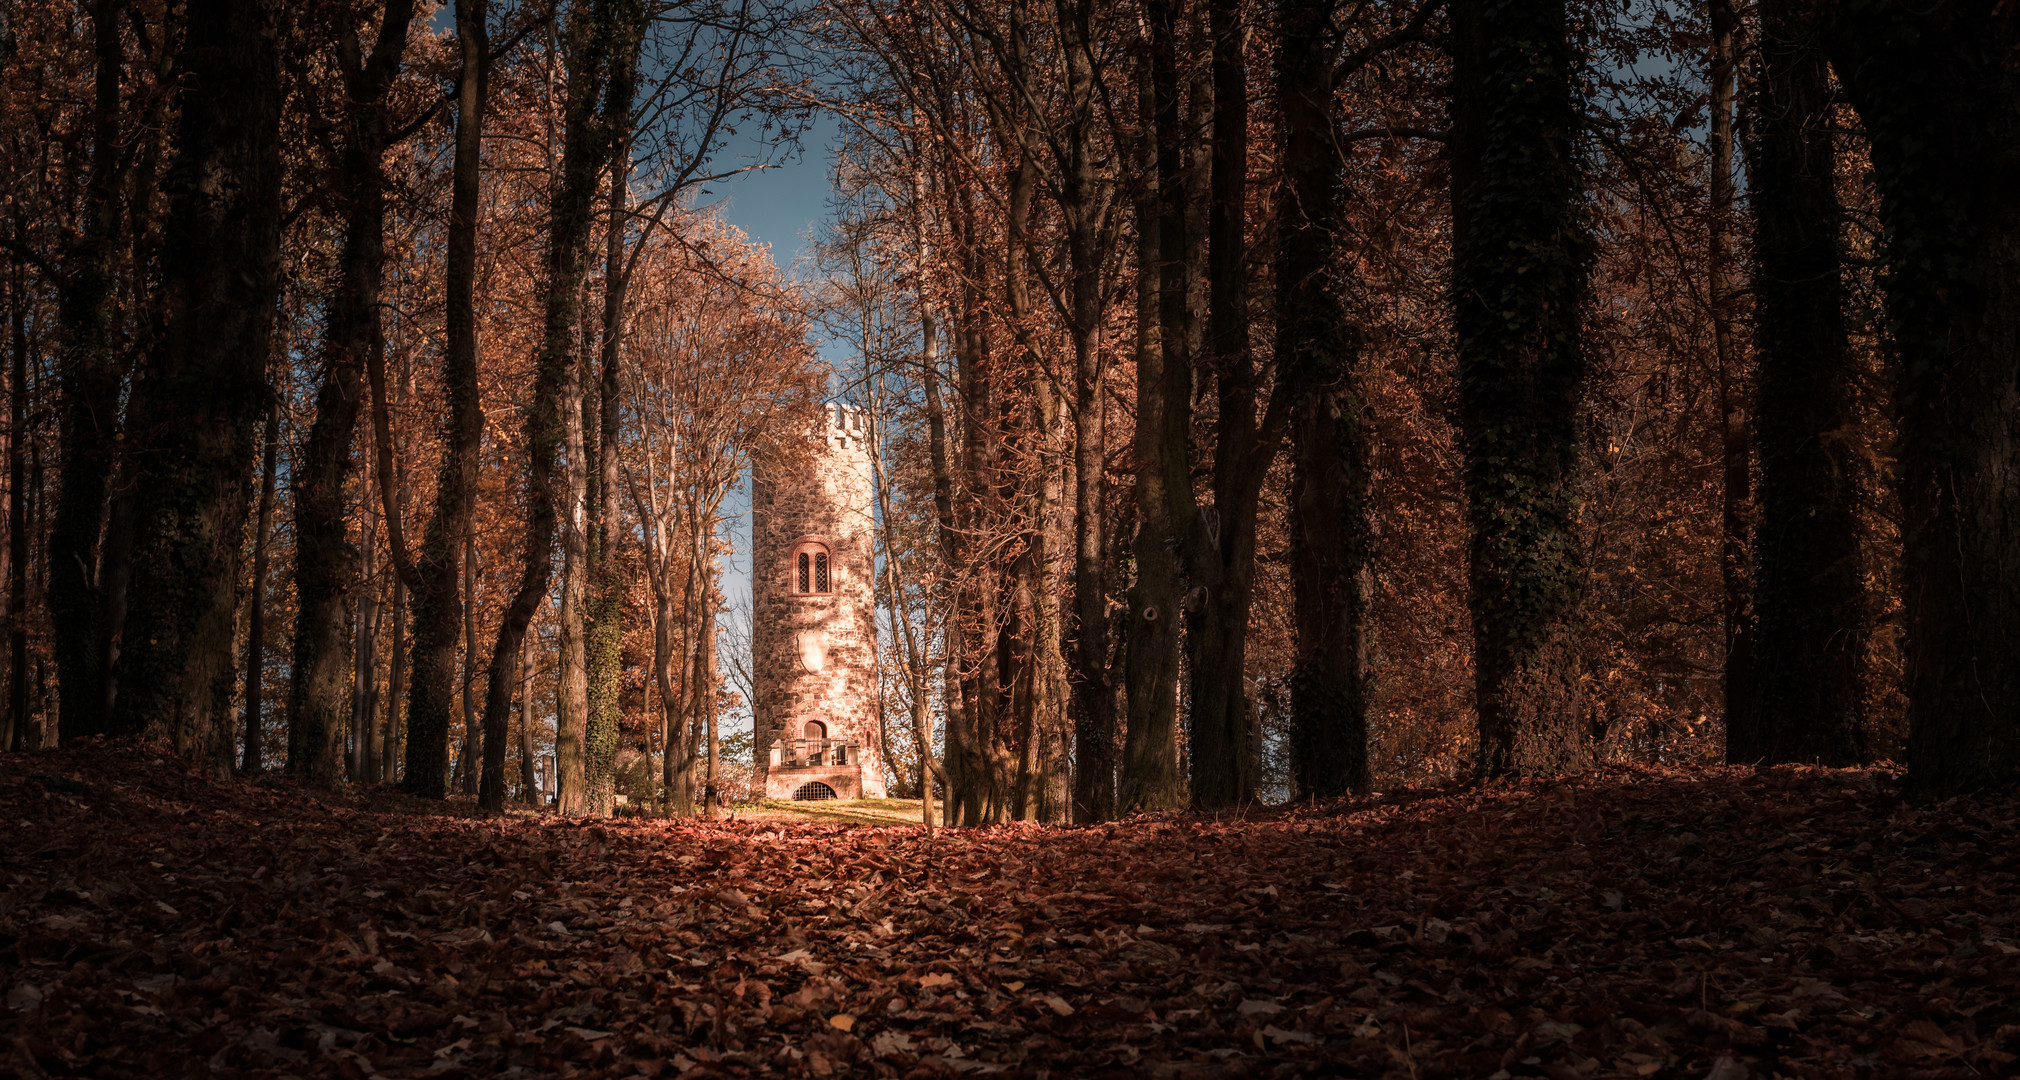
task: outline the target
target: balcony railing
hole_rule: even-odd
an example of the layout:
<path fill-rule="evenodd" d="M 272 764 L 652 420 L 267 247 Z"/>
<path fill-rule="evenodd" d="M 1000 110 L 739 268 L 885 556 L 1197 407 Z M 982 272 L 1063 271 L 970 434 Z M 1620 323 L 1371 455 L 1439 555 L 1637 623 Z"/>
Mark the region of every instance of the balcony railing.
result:
<path fill-rule="evenodd" d="M 770 749 L 770 763 L 773 768 L 792 768 L 829 766 L 844 767 L 857 763 L 858 747 L 855 743 L 828 739 L 775 740 Z"/>

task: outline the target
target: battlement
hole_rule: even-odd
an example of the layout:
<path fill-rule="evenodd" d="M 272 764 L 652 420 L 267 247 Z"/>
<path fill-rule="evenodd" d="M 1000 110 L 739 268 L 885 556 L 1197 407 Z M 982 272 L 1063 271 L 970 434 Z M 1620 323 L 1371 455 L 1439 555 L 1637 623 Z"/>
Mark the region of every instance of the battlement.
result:
<path fill-rule="evenodd" d="M 870 432 L 870 420 L 867 409 L 838 400 L 827 403 L 823 407 L 825 420 L 823 434 L 824 444 L 830 448 L 866 450 L 869 444 Z"/>

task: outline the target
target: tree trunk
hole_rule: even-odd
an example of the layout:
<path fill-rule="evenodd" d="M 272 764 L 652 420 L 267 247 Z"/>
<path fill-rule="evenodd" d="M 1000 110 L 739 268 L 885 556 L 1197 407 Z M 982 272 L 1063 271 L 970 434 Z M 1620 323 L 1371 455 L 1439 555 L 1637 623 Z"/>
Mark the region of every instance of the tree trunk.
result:
<path fill-rule="evenodd" d="M 399 763 L 402 757 L 403 735 L 401 700 L 406 681 L 407 611 L 405 582 L 395 576 L 391 603 L 392 619 L 390 651 L 387 656 L 388 668 L 384 746 L 380 763 L 382 783 L 395 784 L 402 779 Z M 404 743 L 408 747 L 406 776 L 412 777 L 415 766 L 411 737 Z M 439 791 L 442 778 L 438 775 L 435 785 Z"/>
<path fill-rule="evenodd" d="M 1062 0 L 1056 6 L 1065 76 L 1067 154 L 1059 179 L 1059 203 L 1066 227 L 1070 274 L 1069 329 L 1075 359 L 1074 560 L 1071 694 L 1075 731 L 1072 821 L 1087 823 L 1111 820 L 1115 817 L 1117 768 L 1116 689 L 1111 669 L 1107 571 L 1111 545 L 1107 525 L 1106 354 L 1102 348 L 1101 327 L 1106 314 L 1101 273 L 1108 240 L 1101 225 L 1105 198 L 1101 160 L 1094 147 L 1097 92 L 1091 2 Z"/>
<path fill-rule="evenodd" d="M 1898 470 L 1902 502 L 1906 683 L 1909 702 L 1908 789 L 1923 798 L 1971 792 L 2020 780 L 2020 560 L 2020 338 L 2020 93 L 2010 66 L 2020 35 L 2011 13 L 1991 4 L 1921 5 L 1850 0 L 1830 40 L 1833 65 L 1868 129 L 1887 243 L 1887 293 L 1898 360 Z"/>
<path fill-rule="evenodd" d="M 126 5 L 120 0 L 99 0 L 91 5 L 95 59 L 92 148 L 85 194 L 83 241 L 69 273 L 59 283 L 59 316 L 65 338 L 59 366 L 61 471 L 59 496 L 47 543 L 51 645 L 58 672 L 58 726 L 64 741 L 105 733 L 107 721 L 100 637 L 103 626 L 100 538 L 115 461 L 121 378 L 113 338 L 116 286 L 114 256 L 120 241 L 119 185 L 123 172 L 119 117 L 119 85 L 124 58 L 120 24 Z"/>
<path fill-rule="evenodd" d="M 660 779 L 663 797 L 670 796 L 676 782 L 677 695 L 672 678 L 672 607 L 669 593 L 670 584 L 654 589 L 653 637 L 654 641 L 653 678 L 659 705 L 662 749 Z M 654 551 L 653 558 L 662 558 L 660 551 Z M 756 750 L 761 754 L 765 747 L 759 746 Z"/>
<path fill-rule="evenodd" d="M 587 574 L 590 592 L 586 669 L 586 751 L 594 774 L 599 811 L 608 815 L 614 808 L 614 773 L 621 721 L 623 583 L 617 551 L 622 532 L 619 497 L 619 441 L 621 433 L 620 368 L 626 289 L 624 273 L 630 149 L 627 141 L 629 96 L 618 107 L 619 88 L 614 87 L 605 114 L 620 133 L 611 163 L 608 195 L 603 310 L 598 370 L 591 496 Z"/>
<path fill-rule="evenodd" d="M 286 9 L 271 0 L 196 0 L 189 5 L 180 70 L 187 75 L 168 190 L 175 193 L 161 258 L 166 335 L 132 394 L 131 415 L 147 456 L 140 468 L 131 604 L 113 729 L 157 737 L 210 769 L 229 769 L 238 554 L 246 516 L 255 427 L 269 392 L 265 377 L 278 288 L 281 206 L 279 45 Z"/>
<path fill-rule="evenodd" d="M 1000 672 L 983 687 L 1001 686 L 1001 714 L 1009 720 L 1007 753 L 1001 761 L 1008 789 L 1008 816 L 1015 820 L 1041 820 L 1052 770 L 1051 752 L 1060 727 L 1065 700 L 1055 692 L 1063 672 L 1058 599 L 1053 591 L 1058 476 L 1061 469 L 1058 403 L 1038 345 L 1024 262 L 1033 257 L 1031 226 L 1037 179 L 1037 136 L 1028 129 L 1008 186 L 1003 275 L 1010 324 L 1026 363 L 1021 372 L 1028 409 L 1012 442 L 1027 460 L 1008 480 L 1009 498 L 1018 508 L 1023 546 L 1007 567 L 1007 617 L 991 642 Z"/>
<path fill-rule="evenodd" d="M 1744 410 L 1745 370 L 1733 324 L 1735 299 L 1730 242 L 1734 219 L 1734 94 L 1738 56 L 1738 19 L 1731 0 L 1710 0 L 1712 51 L 1709 136 L 1710 190 L 1707 267 L 1721 425 L 1721 608 L 1724 655 L 1724 711 L 1729 759 L 1735 729 L 1747 740 L 1755 730 L 1752 621 L 1754 616 L 1749 534 L 1752 499 L 1751 430 Z"/>
<path fill-rule="evenodd" d="M 314 418 L 291 472 L 296 538 L 295 579 L 297 607 L 292 657 L 288 725 L 288 773 L 320 784 L 334 781 L 340 764 L 344 728 L 342 717 L 349 598 L 356 590 L 360 556 L 349 540 L 344 490 L 352 459 L 351 438 L 359 403 L 360 383 L 348 359 L 327 355 Z M 358 592 L 360 612 L 372 603 Z M 363 781 L 365 776 L 353 768 L 353 776 Z M 353 765 L 362 768 L 362 755 Z"/>
<path fill-rule="evenodd" d="M 8 487 L 9 511 L 8 619 L 9 670 L 8 689 L 9 751 L 29 749 L 28 599 L 29 525 L 26 489 L 28 374 L 25 269 L 17 260 L 8 277 L 10 367 L 9 372 Z"/>
<path fill-rule="evenodd" d="M 488 0 L 456 0 L 454 8 L 461 62 L 457 87 L 456 141 L 452 171 L 452 201 L 446 241 L 446 337 L 442 376 L 449 407 L 444 417 L 446 450 L 437 483 L 437 498 L 424 543 L 416 595 L 413 724 L 432 731 L 438 717 L 446 730 L 455 681 L 454 639 L 459 628 L 463 635 L 462 695 L 464 732 L 458 761 L 462 793 L 475 794 L 478 788 L 477 632 L 475 506 L 483 433 L 475 296 L 483 121 L 489 90 Z M 463 595 L 455 594 L 458 546 L 462 548 Z"/>
<path fill-rule="evenodd" d="M 476 795 L 479 770 L 478 670 L 479 660 L 477 624 L 477 552 L 474 527 L 466 523 L 463 547 L 463 576 L 462 617 L 464 640 L 462 679 L 463 736 L 457 757 L 458 789 L 464 795 Z"/>
<path fill-rule="evenodd" d="M 521 580 L 504 613 L 491 655 L 485 713 L 486 747 L 479 806 L 492 811 L 503 809 L 506 735 L 511 704 L 511 668 L 517 662 L 522 638 L 551 577 L 553 548 L 564 493 L 557 482 L 557 459 L 563 438 L 563 409 L 571 365 L 576 362 L 581 300 L 596 192 L 617 140 L 599 106 L 615 79 L 634 79 L 643 18 L 640 0 L 593 0 L 570 17 L 562 160 L 548 217 L 548 233 L 543 269 L 545 302 L 543 339 L 536 355 L 534 387 L 527 418 L 528 498 Z M 561 723 L 557 719 L 557 762 L 561 752 Z"/>
<path fill-rule="evenodd" d="M 1246 220 L 1249 117 L 1243 5 L 1240 0 L 1212 0 L 1208 14 L 1212 42 L 1213 126 L 1207 231 L 1208 322 L 1205 347 L 1214 376 L 1218 405 L 1214 459 L 1214 507 L 1187 531 L 1185 554 L 1191 590 L 1185 602 L 1190 681 L 1192 805 L 1201 810 L 1223 809 L 1250 802 L 1255 796 L 1257 749 L 1245 685 L 1247 632 L 1253 585 L 1255 529 L 1260 489 L 1280 435 L 1280 418 L 1257 424 L 1255 379 L 1250 346 Z"/>
<path fill-rule="evenodd" d="M 582 357 L 572 357 L 562 406 L 565 454 L 565 520 L 562 527 L 563 567 L 557 619 L 559 660 L 556 727 L 556 746 L 559 811 L 565 814 L 605 814 L 588 750 L 587 610 L 588 535 L 586 498 L 588 478 L 584 454 Z"/>
<path fill-rule="evenodd" d="M 1471 530 L 1470 605 L 1473 614 L 1480 773 L 1488 776 L 1563 772 L 1586 764 L 1591 754 L 1580 725 L 1578 612 L 1583 576 L 1576 516 L 1580 389 L 1585 370 L 1579 336 L 1591 255 L 1581 214 L 1582 186 L 1575 141 L 1582 122 L 1573 83 L 1580 65 L 1564 0 L 1455 0 L 1451 6 L 1452 102 L 1453 300 L 1459 371 L 1459 414 Z"/>
<path fill-rule="evenodd" d="M 930 264 L 927 225 L 927 182 L 922 168 L 913 170 L 911 188 L 916 300 L 920 321 L 922 388 L 925 400 L 929 456 L 933 486 L 936 532 L 944 568 L 958 567 L 962 546 L 953 504 L 953 453 L 940 379 L 939 329 L 928 270 Z M 924 824 L 930 834 L 933 825 L 932 784 L 935 774 L 946 784 L 950 802 L 955 788 L 951 777 L 957 746 L 968 715 L 957 678 L 945 679 L 942 705 L 945 712 L 946 762 L 937 764 L 932 757 L 931 719 L 928 712 L 926 658 L 916 648 L 910 656 L 917 664 L 914 694 L 914 728 L 920 751 Z M 894 615 L 898 605 L 895 572 L 887 553 L 886 574 Z M 946 631 L 948 642 L 957 642 L 958 594 Z M 958 644 L 949 645 L 948 671 L 954 670 Z M 888 497 L 888 486 L 879 485 L 879 494 Z M 892 521 L 885 502 L 883 520 Z M 943 811 L 941 824 L 949 819 Z"/>
<path fill-rule="evenodd" d="M 1857 449 L 1851 444 L 1856 377 L 1843 316 L 1841 212 L 1836 192 L 1829 69 L 1819 36 L 1822 13 L 1818 0 L 1763 0 L 1759 10 L 1760 77 L 1750 119 L 1749 174 L 1755 234 L 1756 373 L 1755 438 L 1760 458 L 1759 519 L 1755 540 L 1752 701 L 1737 726 L 1728 722 L 1728 761 L 1813 762 L 1842 766 L 1867 760 L 1860 675 L 1869 631 L 1861 566 Z"/>
<path fill-rule="evenodd" d="M 1138 577 L 1131 592 L 1127 660 L 1128 714 L 1119 805 L 1122 811 L 1170 808 L 1179 804 L 1177 739 L 1184 569 L 1180 553 L 1191 522 L 1193 505 L 1189 455 L 1192 387 L 1190 281 L 1186 269 L 1190 237 L 1187 209 L 1186 128 L 1181 114 L 1178 63 L 1180 5 L 1173 0 L 1151 0 L 1149 8 L 1147 127 L 1155 141 L 1155 189 L 1138 204 L 1138 288 L 1155 297 L 1155 312 L 1139 304 L 1139 317 L 1153 337 L 1138 348 L 1136 429 L 1138 532 L 1133 542 Z"/>
<path fill-rule="evenodd" d="M 412 592 L 414 630 L 405 791 L 430 799 L 446 795 L 450 736 L 457 703 L 459 643 L 464 647 L 464 754 L 458 759 L 465 790 L 475 790 L 474 711 L 468 696 L 474 693 L 475 636 L 464 634 L 465 607 L 474 600 L 474 573 L 462 573 L 472 595 L 459 596 L 458 579 L 466 552 L 473 557 L 472 529 L 484 420 L 478 374 L 478 347 L 474 295 L 483 115 L 488 96 L 489 57 L 486 0 L 457 0 L 455 14 L 462 63 L 457 84 L 457 128 L 445 262 L 446 338 L 440 377 L 446 399 L 438 427 L 444 448 L 433 505 L 418 558 L 410 558 L 398 529 L 393 531 L 396 566 Z M 391 455 L 381 366 L 373 369 L 378 438 L 386 458 Z M 380 464 L 381 497 L 393 499 L 386 462 Z M 397 514 L 388 501 L 388 520 Z"/>
<path fill-rule="evenodd" d="M 542 804 L 540 779 L 537 769 L 537 749 L 534 736 L 535 715 L 533 701 L 533 682 L 535 674 L 535 647 L 538 635 L 530 632 L 523 638 L 517 682 L 520 688 L 520 734 L 522 801 L 529 806 L 537 807 Z"/>
<path fill-rule="evenodd" d="M 944 568 L 958 567 L 961 553 L 960 533 L 953 505 L 953 454 L 946 408 L 941 387 L 938 322 L 928 272 L 930 264 L 926 222 L 929 211 L 926 201 L 927 183 L 922 169 L 914 170 L 911 187 L 917 303 L 920 318 L 922 389 L 925 402 L 929 456 L 933 486 L 936 532 Z M 967 727 L 967 713 L 957 678 L 944 682 L 943 705 L 947 735 L 944 762 L 930 767 L 947 783 L 950 800 L 954 786 L 950 776 L 962 731 Z M 957 623 L 959 608 L 957 591 L 946 629 L 950 671 L 956 662 L 950 658 L 959 651 Z M 921 731 L 922 766 L 930 765 L 930 728 Z"/>
<path fill-rule="evenodd" d="M 244 721 L 244 740 L 240 771 L 248 776 L 262 771 L 263 703 L 266 621 L 266 597 L 278 459 L 279 406 L 277 401 L 269 406 L 262 455 L 262 478 L 254 538 L 254 557 L 249 605 L 243 709 Z"/>
<path fill-rule="evenodd" d="M 1368 790 L 1366 670 L 1367 448 L 1357 376 L 1359 342 L 1347 319 L 1332 238 L 1343 230 L 1336 149 L 1330 0 L 1289 0 L 1279 9 L 1278 62 L 1281 152 L 1284 174 L 1279 213 L 1276 350 L 1278 377 L 1293 383 L 1291 544 L 1296 636 L 1291 688 L 1291 757 L 1297 795 L 1331 797 Z"/>
<path fill-rule="evenodd" d="M 345 488 L 352 466 L 352 448 L 367 368 L 383 358 L 381 298 L 385 257 L 385 178 L 381 164 L 391 137 L 386 101 L 403 58 L 414 9 L 413 0 L 388 0 L 370 54 L 364 54 L 353 24 L 341 28 L 336 58 L 345 84 L 347 123 L 340 159 L 338 199 L 346 227 L 337 293 L 327 301 L 323 364 L 315 417 L 295 471 L 297 621 L 290 706 L 290 773 L 320 784 L 335 780 L 342 737 L 339 724 L 346 600 L 356 581 L 356 554 L 349 545 Z"/>
<path fill-rule="evenodd" d="M 720 745 L 718 732 L 716 623 L 713 601 L 704 609 L 707 620 L 702 629 L 700 664 L 700 691 L 698 701 L 706 731 L 706 751 L 703 782 L 701 786 L 704 817 L 715 818 L 719 807 L 718 770 Z M 710 594 L 712 599 L 715 590 L 711 587 Z"/>
<path fill-rule="evenodd" d="M 352 735 L 351 776 L 356 783 L 373 784 L 382 780 L 380 735 L 375 723 L 378 697 L 377 668 L 377 646 L 381 606 L 378 595 L 377 568 L 377 502 L 368 497 L 363 500 L 363 517 L 361 534 L 360 584 L 352 660 L 352 691 L 349 729 Z"/>

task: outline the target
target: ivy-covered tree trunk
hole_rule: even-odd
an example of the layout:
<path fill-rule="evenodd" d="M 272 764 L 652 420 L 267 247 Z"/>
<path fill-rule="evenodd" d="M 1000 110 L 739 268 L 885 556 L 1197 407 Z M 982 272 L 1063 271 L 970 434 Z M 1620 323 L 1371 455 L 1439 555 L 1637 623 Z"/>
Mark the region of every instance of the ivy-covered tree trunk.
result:
<path fill-rule="evenodd" d="M 1296 642 L 1291 688 L 1292 767 L 1298 795 L 1328 797 L 1368 789 L 1366 682 L 1367 450 L 1355 377 L 1358 344 L 1343 307 L 1333 238 L 1344 223 L 1334 130 L 1331 0 L 1286 0 L 1278 9 L 1278 103 L 1283 176 L 1278 218 L 1276 358 L 1279 377 L 1292 382 L 1292 499 L 1290 527 Z"/>
<path fill-rule="evenodd" d="M 1580 707 L 1579 609 L 1583 570 L 1576 524 L 1580 386 L 1585 370 L 1580 331 L 1590 262 L 1576 144 L 1582 120 L 1573 84 L 1581 63 L 1564 0 L 1454 0 L 1451 6 L 1453 270 L 1452 293 L 1459 373 L 1459 410 L 1470 521 L 1470 607 L 1473 612 L 1480 772 L 1486 776 L 1564 772 L 1590 760 Z"/>
<path fill-rule="evenodd" d="M 1886 237 L 1886 283 L 1897 362 L 1898 469 L 1903 515 L 1903 577 L 1910 790 L 1932 798 L 2020 780 L 2020 483 L 2020 174 L 2020 79 L 2011 62 L 2020 46 L 2020 22 L 1990 1 L 1933 5 L 1847 0 L 1832 34 L 1831 60 L 1869 133 Z"/>
<path fill-rule="evenodd" d="M 1728 761 L 1856 763 L 1867 759 L 1860 676 L 1869 631 L 1860 561 L 1857 455 L 1853 442 L 1855 377 L 1843 317 L 1841 213 L 1837 196 L 1828 65 L 1819 36 L 1822 5 L 1816 0 L 1763 0 L 1759 10 L 1759 77 L 1749 120 L 1749 172 L 1754 226 L 1757 386 L 1754 435 L 1760 462 L 1755 548 L 1752 703 L 1728 722 Z"/>
<path fill-rule="evenodd" d="M 59 281 L 59 314 L 64 340 L 59 360 L 61 480 L 47 551 L 51 646 L 58 673 L 58 728 L 65 741 L 103 733 L 107 724 L 104 657 L 100 643 L 105 628 L 101 535 L 115 463 L 122 380 L 113 336 L 115 257 L 121 234 L 120 184 L 124 174 L 119 118 L 124 2 L 101 0 L 91 6 L 95 61 L 91 156 L 84 200 L 84 237 L 66 276 Z"/>
<path fill-rule="evenodd" d="M 286 8 L 275 0 L 191 0 L 178 69 L 185 77 L 168 188 L 173 193 L 162 253 L 165 336 L 132 393 L 131 415 L 146 454 L 140 464 L 130 609 L 113 728 L 166 741 L 180 754 L 219 771 L 230 767 L 238 560 L 247 513 L 256 427 L 270 393 L 265 376 L 280 277 L 281 176 L 279 122 L 282 97 L 279 48 Z"/>
<path fill-rule="evenodd" d="M 611 163 L 608 195 L 603 316 L 597 382 L 597 418 L 591 482 L 594 486 L 590 520 L 586 746 L 593 799 L 600 813 L 614 812 L 615 759 L 620 735 L 621 709 L 623 581 L 617 551 L 623 532 L 620 510 L 621 364 L 627 285 L 625 276 L 630 150 L 627 136 L 631 93 L 628 82 L 613 87 L 604 113 L 621 133 Z"/>
<path fill-rule="evenodd" d="M 391 135 L 386 100 L 402 61 L 413 14 L 412 0 L 389 0 L 369 54 L 364 52 L 354 24 L 341 25 L 336 57 L 345 87 L 345 128 L 340 155 L 338 202 L 345 225 L 337 292 L 326 299 L 322 367 L 314 420 L 291 474 L 295 507 L 297 615 L 289 709 L 289 773 L 317 783 L 335 782 L 343 763 L 348 600 L 357 583 L 358 554 L 349 540 L 347 484 L 353 465 L 353 446 L 368 364 L 384 350 L 380 298 L 383 283 L 386 183 L 382 163 Z"/>
<path fill-rule="evenodd" d="M 484 774 L 480 784 L 480 807 L 495 811 L 503 808 L 506 734 L 512 705 L 512 675 L 526 630 L 547 589 L 553 571 L 553 550 L 564 497 L 559 455 L 564 434 L 563 408 L 571 366 L 578 360 L 582 297 L 598 189 L 618 137 L 601 109 L 615 78 L 633 79 L 644 17 L 641 0 L 594 0 L 574 12 L 567 29 L 567 88 L 563 114 L 563 156 L 550 207 L 543 270 L 545 301 L 543 337 L 536 354 L 533 393 L 526 412 L 527 509 L 520 582 L 506 608 L 491 653 L 484 723 L 486 734 Z"/>

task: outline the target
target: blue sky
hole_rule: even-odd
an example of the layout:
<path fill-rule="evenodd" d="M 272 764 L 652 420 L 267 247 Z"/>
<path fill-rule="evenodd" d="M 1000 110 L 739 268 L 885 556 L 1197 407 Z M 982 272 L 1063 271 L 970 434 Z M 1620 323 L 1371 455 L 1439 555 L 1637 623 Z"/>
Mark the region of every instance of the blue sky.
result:
<path fill-rule="evenodd" d="M 827 216 L 832 143 L 839 131 L 834 119 L 824 116 L 803 136 L 800 154 L 779 166 L 746 174 L 713 189 L 701 200 L 705 203 L 722 200 L 726 219 L 743 229 L 754 241 L 771 245 L 775 262 L 790 272 L 813 225 Z M 756 147 L 746 140 L 732 143 L 717 158 L 724 166 L 755 159 Z"/>

